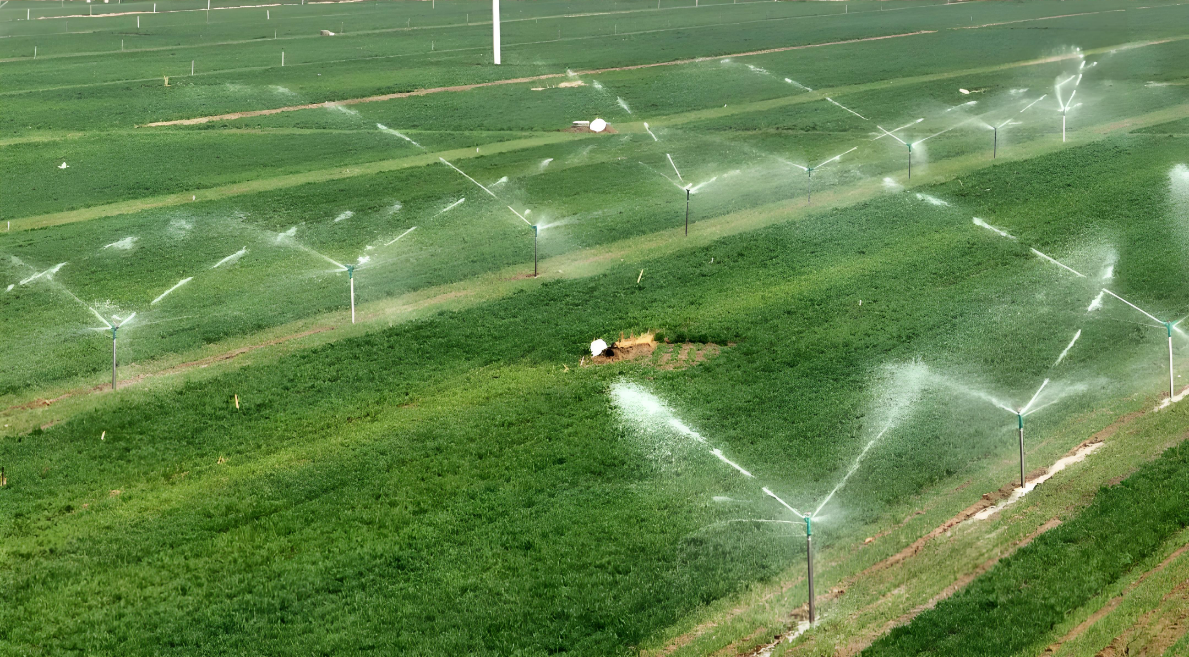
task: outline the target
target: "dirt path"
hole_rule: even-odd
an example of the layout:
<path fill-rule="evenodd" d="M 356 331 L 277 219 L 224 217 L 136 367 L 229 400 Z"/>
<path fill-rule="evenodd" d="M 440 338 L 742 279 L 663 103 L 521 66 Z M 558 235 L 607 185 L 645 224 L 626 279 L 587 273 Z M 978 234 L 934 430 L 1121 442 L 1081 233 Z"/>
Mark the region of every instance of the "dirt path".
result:
<path fill-rule="evenodd" d="M 338 105 L 350 105 L 383 101 L 441 93 L 467 91 L 475 89 L 567 77 L 568 73 L 552 73 L 534 76 L 508 79 L 472 84 L 433 88 L 325 102 L 290 106 L 263 110 L 256 110 L 150 123 L 140 127 L 153 127 L 200 124 L 215 121 L 272 115 L 280 113 L 305 110 Z M 577 75 L 590 75 L 616 71 L 624 71 L 666 66 L 672 66 L 711 61 L 725 57 L 741 57 L 869 41 L 875 41 L 934 33 L 936 31 L 918 31 L 907 33 L 784 47 L 708 57 L 702 57 L 643 64 L 578 71 Z"/>

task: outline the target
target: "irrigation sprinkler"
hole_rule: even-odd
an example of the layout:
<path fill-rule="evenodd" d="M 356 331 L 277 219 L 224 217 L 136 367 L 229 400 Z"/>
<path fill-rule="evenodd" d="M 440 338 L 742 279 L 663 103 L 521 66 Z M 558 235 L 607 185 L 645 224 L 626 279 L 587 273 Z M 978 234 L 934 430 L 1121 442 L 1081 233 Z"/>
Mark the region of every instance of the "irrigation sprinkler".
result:
<path fill-rule="evenodd" d="M 1071 76 L 1065 80 L 1055 85 L 1055 92 L 1062 117 L 1062 143 L 1066 142 L 1066 130 L 1067 114 L 1068 110 L 1081 105 L 1081 102 L 1074 106 L 1072 102 L 1077 90 L 1077 86 L 1081 81 L 1082 73 L 1075 76 Z M 1073 80 L 1074 87 L 1068 99 L 1063 101 L 1061 97 L 1061 88 Z"/>
<path fill-rule="evenodd" d="M 812 516 L 803 514 L 788 504 L 774 493 L 768 487 L 762 487 L 763 492 L 774 499 L 788 510 L 805 521 L 806 531 L 806 538 L 808 597 L 809 621 L 812 626 L 815 622 L 816 616 L 813 576 L 812 545 Z"/>
<path fill-rule="evenodd" d="M 993 132 L 993 152 L 992 159 L 997 159 L 998 129 L 1012 125 L 1018 125 L 1020 122 L 1009 119 L 997 125 L 989 125 Z"/>
<path fill-rule="evenodd" d="M 346 265 L 346 269 L 349 276 L 350 296 L 351 316 L 352 325 L 356 322 L 355 303 L 353 272 L 355 268 L 355 265 Z"/>
<path fill-rule="evenodd" d="M 819 169 L 833 162 L 838 160 L 842 157 L 857 149 L 859 147 L 853 147 L 847 151 L 826 160 L 815 166 L 805 166 L 794 164 L 792 165 L 803 170 L 807 173 L 808 182 L 807 185 L 807 205 L 811 205 L 812 191 L 812 173 L 817 169 Z"/>
<path fill-rule="evenodd" d="M 688 236 L 689 221 L 690 207 L 690 200 L 691 190 L 687 187 L 685 190 L 686 194 L 685 215 L 685 236 Z"/>
<path fill-rule="evenodd" d="M 1175 379 L 1173 367 L 1173 356 L 1172 331 L 1183 319 L 1176 322 L 1170 322 L 1159 319 L 1113 292 L 1103 287 L 1103 291 L 1119 300 L 1153 320 L 1159 323 L 1162 327 L 1166 328 L 1169 358 L 1169 381 L 1170 403 L 1175 397 Z"/>
<path fill-rule="evenodd" d="M 117 389 L 117 332 L 119 325 L 114 323 L 111 328 L 112 338 L 112 389 L 113 391 Z"/>
<path fill-rule="evenodd" d="M 535 279 L 538 275 L 538 247 L 539 225 L 534 225 L 532 226 L 534 233 L 534 272 L 533 276 Z"/>
<path fill-rule="evenodd" d="M 883 138 L 885 136 L 890 136 L 897 141 L 904 145 L 908 148 L 908 179 L 911 180 L 912 145 L 894 134 L 894 133 L 921 122 L 925 119 L 920 118 L 915 121 L 890 131 L 887 130 L 878 125 L 876 127 L 884 133 L 876 137 L 876 140 Z"/>
<path fill-rule="evenodd" d="M 806 529 L 807 576 L 808 588 L 808 603 L 809 623 L 813 625 L 816 619 L 814 581 L 812 538 L 812 518 L 807 516 L 804 518 Z"/>
<path fill-rule="evenodd" d="M 1022 413 L 1017 413 L 1019 436 L 1019 454 L 1020 476 L 1020 485 L 1022 489 L 1025 485 L 1024 441 L 1024 426 Z"/>

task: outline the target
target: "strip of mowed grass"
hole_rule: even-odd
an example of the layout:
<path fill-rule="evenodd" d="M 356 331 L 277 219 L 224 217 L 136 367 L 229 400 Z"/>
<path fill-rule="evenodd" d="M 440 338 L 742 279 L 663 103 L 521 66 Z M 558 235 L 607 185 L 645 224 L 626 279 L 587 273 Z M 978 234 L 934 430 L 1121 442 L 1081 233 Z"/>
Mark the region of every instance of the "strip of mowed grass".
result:
<path fill-rule="evenodd" d="M 1082 605 L 1156 551 L 1166 539 L 1189 524 L 1189 443 L 1179 444 L 1117 486 L 1101 489 L 1090 506 L 1070 521 L 1046 533 L 978 579 L 965 590 L 916 618 L 911 624 L 896 629 L 861 654 L 867 657 L 910 655 L 989 657 L 1039 653 L 1068 613 Z"/>

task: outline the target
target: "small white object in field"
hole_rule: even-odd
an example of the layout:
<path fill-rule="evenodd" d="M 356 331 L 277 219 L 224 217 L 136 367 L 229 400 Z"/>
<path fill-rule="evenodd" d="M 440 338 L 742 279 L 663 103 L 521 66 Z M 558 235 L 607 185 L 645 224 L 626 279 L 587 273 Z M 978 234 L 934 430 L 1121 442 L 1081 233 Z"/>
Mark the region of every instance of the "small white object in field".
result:
<path fill-rule="evenodd" d="M 961 87 L 958 91 L 964 95 L 971 93 L 969 90 L 962 88 Z"/>
<path fill-rule="evenodd" d="M 605 130 L 607 126 L 606 121 L 600 118 L 597 118 L 590 122 L 590 130 L 597 133 Z"/>
<path fill-rule="evenodd" d="M 62 162 L 58 167 L 60 169 L 64 169 L 69 168 L 69 166 L 66 162 Z"/>
<path fill-rule="evenodd" d="M 603 353 L 607 349 L 608 345 L 604 340 L 600 339 L 596 339 L 591 343 L 590 348 L 592 356 L 597 356 Z"/>

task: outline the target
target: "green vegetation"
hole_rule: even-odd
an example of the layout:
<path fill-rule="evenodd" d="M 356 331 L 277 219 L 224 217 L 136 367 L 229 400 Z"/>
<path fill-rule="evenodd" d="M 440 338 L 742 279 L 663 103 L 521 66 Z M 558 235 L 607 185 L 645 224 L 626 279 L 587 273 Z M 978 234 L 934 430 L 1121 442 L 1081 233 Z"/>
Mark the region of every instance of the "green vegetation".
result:
<path fill-rule="evenodd" d="M 1115 487 L 1101 489 L 1092 504 L 1071 521 L 1045 533 L 952 598 L 919 616 L 911 625 L 896 629 L 862 654 L 867 655 L 1016 655 L 1028 650 L 1039 651 L 1069 610 L 1078 608 L 1158 549 L 1169 536 L 1189 525 L 1189 508 L 1182 502 L 1189 493 L 1189 444 L 1182 443 Z"/>
<path fill-rule="evenodd" d="M 1184 129 L 1185 6 L 1163 1 L 1143 10 L 1115 1 L 938 4 L 925 2 L 771 3 L 504 2 L 504 66 L 490 66 L 487 2 L 308 4 L 205 11 L 196 0 L 159 1 L 159 14 L 66 18 L 69 13 L 153 10 L 150 2 L 63 5 L 15 0 L 0 7 L 1 192 L 11 231 L 0 232 L 0 462 L 9 480 L 0 492 L 0 652 L 172 654 L 206 652 L 614 655 L 654 646 L 736 600 L 777 588 L 775 633 L 804 600 L 802 530 L 760 487 L 813 509 L 873 445 L 817 522 L 823 591 L 928 532 L 903 516 L 940 522 L 1013 476 L 1015 419 L 986 398 L 1018 409 L 1047 378 L 1043 411 L 1029 418 L 1029 468 L 1049 463 L 1121 412 L 1147 406 L 1168 385 L 1164 331 L 1113 298 L 1088 311 L 1104 284 L 1163 319 L 1189 313 Z M 1114 546 L 1086 525 L 1145 509 L 1140 499 L 1189 455 L 1182 446 L 977 582 L 976 586 L 870 649 L 918 651 L 1021 577 L 1047 586 L 1070 580 L 1044 558 Z M 1067 613 L 1120 580 L 1130 566 L 1114 548 L 1058 600 L 1012 593 L 1002 623 L 1027 615 L 1011 644 L 980 641 L 979 650 L 1035 648 Z M 588 365 L 590 340 L 653 330 L 670 343 L 716 344 L 693 366 L 668 370 L 657 360 Z M 679 431 L 635 423 L 608 395 L 621 382 L 643 387 L 754 479 L 743 478 Z M 143 124 L 539 75 L 546 79 L 164 127 Z M 1145 513 L 1131 563 L 1150 558 L 1182 520 L 1173 510 Z M 1053 84 L 1083 73 L 1064 145 Z M 726 629 L 711 649 L 770 641 L 767 621 Z M 94 393 L 110 381 L 111 336 L 102 324 L 131 316 L 118 339 L 123 391 Z M 566 131 L 572 120 L 600 117 L 614 128 L 605 135 Z M 906 148 L 880 131 L 909 124 L 896 135 L 915 144 L 912 179 L 906 180 Z M 359 323 L 350 324 L 347 276 L 338 263 L 352 264 Z M 813 175 L 813 206 L 801 168 L 847 153 Z M 313 330 L 318 339 L 272 351 L 268 344 Z M 912 398 L 899 422 L 887 424 L 891 399 Z M 911 606 L 929 599 L 922 585 L 903 598 Z M 975 630 L 948 638 L 958 655 Z M 990 124 L 1004 125 L 992 162 Z M 682 64 L 587 72 L 700 57 Z M 690 186 L 690 236 L 681 228 Z M 740 57 L 737 52 L 820 45 Z M 260 346 L 252 365 L 233 358 Z M 542 277 L 530 279 L 535 245 Z"/>

